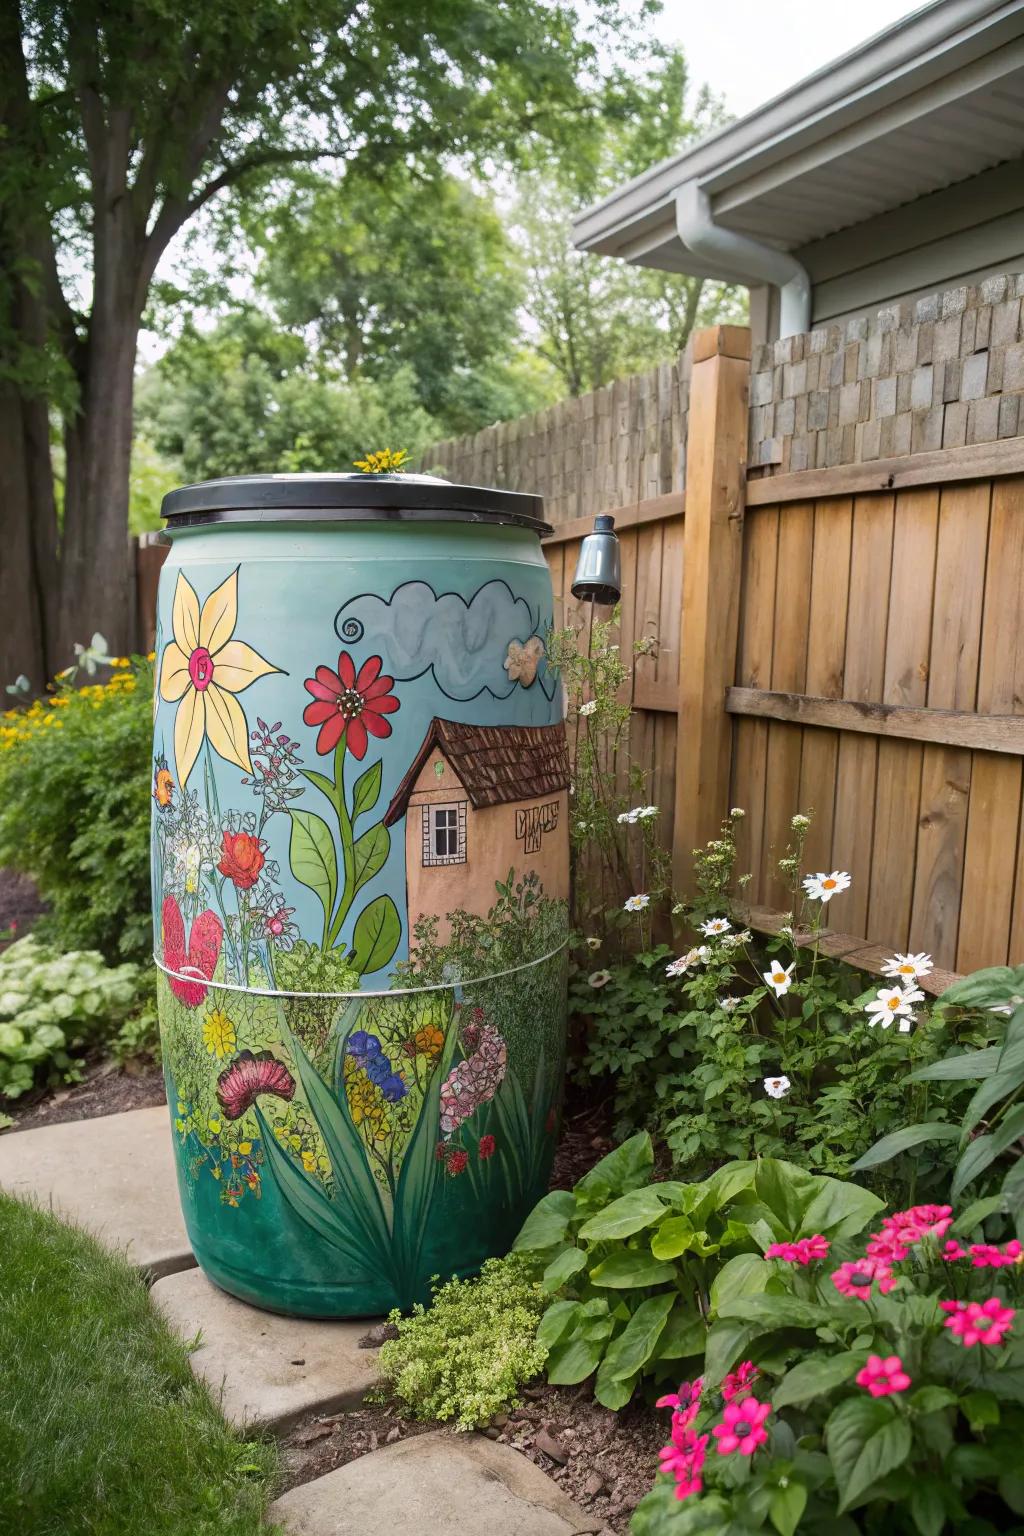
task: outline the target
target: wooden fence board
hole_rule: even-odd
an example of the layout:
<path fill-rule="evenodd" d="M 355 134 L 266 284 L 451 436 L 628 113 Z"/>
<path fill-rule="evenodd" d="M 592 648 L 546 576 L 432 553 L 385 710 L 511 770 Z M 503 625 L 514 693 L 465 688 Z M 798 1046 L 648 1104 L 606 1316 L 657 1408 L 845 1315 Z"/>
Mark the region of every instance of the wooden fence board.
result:
<path fill-rule="evenodd" d="M 775 609 L 779 519 L 778 509 L 766 508 L 747 521 L 745 531 L 740 630 L 738 646 L 737 681 L 744 686 L 754 688 L 770 686 Z M 760 721 L 737 721 L 734 737 L 731 802 L 746 812 L 737 834 L 739 869 L 754 873 L 755 885 L 750 897 L 760 900 L 759 879 L 763 856 L 768 723 Z"/>
<path fill-rule="evenodd" d="M 852 523 L 852 499 L 835 503 L 826 503 L 815 506 L 807 659 L 806 687 L 809 694 L 834 698 L 843 695 Z M 836 773 L 840 738 L 837 732 L 806 731 L 802 749 L 799 809 L 813 816 L 804 854 L 809 868 L 831 869 Z"/>
<path fill-rule="evenodd" d="M 803 690 L 806 678 L 810 597 L 814 528 L 814 506 L 809 503 L 789 505 L 780 511 L 771 676 L 772 689 Z M 771 906 L 787 905 L 789 895 L 774 866 L 791 840 L 790 820 L 798 807 L 803 733 L 798 727 L 774 722 L 769 727 L 766 761 L 764 840 L 766 869 L 758 891 Z"/>

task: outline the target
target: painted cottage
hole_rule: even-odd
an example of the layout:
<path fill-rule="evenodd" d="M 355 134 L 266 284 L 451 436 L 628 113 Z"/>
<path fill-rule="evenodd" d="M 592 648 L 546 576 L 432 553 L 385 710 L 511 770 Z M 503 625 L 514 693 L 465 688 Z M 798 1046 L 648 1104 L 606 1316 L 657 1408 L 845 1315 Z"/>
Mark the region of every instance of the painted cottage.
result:
<path fill-rule="evenodd" d="M 434 717 L 419 750 L 395 794 L 384 819 L 389 828 L 405 817 L 408 930 L 410 934 L 421 915 L 438 915 L 440 939 L 448 937 L 447 914 L 459 908 L 484 916 L 495 903 L 495 875 L 514 867 L 517 876 L 532 870 L 538 874 L 546 896 L 568 899 L 567 857 L 569 764 L 564 725 L 499 727 L 469 725 Z"/>

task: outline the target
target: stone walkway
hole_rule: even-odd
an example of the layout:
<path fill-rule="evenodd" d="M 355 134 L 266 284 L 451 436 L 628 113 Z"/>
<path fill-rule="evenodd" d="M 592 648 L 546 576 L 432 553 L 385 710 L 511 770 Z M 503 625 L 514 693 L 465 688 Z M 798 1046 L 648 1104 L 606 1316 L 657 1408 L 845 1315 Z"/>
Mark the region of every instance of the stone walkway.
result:
<path fill-rule="evenodd" d="M 54 1210 L 122 1252 L 151 1280 L 153 1300 L 184 1341 L 199 1340 L 190 1357 L 194 1373 L 209 1386 L 231 1424 L 283 1434 L 305 1415 L 356 1408 L 375 1379 L 375 1352 L 359 1346 L 370 1324 L 289 1319 L 254 1309 L 216 1289 L 195 1266 L 181 1218 L 166 1107 L 160 1107 L 0 1135 L 0 1189 Z M 484 1437 L 438 1431 L 383 1447 L 281 1496 L 269 1514 L 291 1536 L 361 1536 L 371 1524 L 394 1536 L 582 1536 L 602 1529 L 529 1459 Z"/>

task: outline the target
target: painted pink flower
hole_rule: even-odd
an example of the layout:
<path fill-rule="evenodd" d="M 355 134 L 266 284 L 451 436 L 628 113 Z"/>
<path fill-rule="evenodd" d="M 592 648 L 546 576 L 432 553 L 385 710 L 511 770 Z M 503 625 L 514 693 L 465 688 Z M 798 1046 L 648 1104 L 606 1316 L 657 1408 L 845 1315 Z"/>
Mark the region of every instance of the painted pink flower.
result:
<path fill-rule="evenodd" d="M 863 1387 L 874 1397 L 882 1397 L 907 1390 L 911 1384 L 911 1379 L 903 1369 L 902 1362 L 898 1354 L 883 1358 L 873 1354 L 868 1357 L 866 1365 L 855 1377 L 857 1384 Z"/>
<path fill-rule="evenodd" d="M 339 654 L 337 672 L 322 664 L 315 669 L 315 677 L 304 680 L 304 687 L 312 696 L 312 701 L 304 708 L 303 719 L 307 725 L 320 727 L 316 744 L 316 752 L 321 755 L 332 753 L 343 739 L 352 755 L 361 760 L 366 754 L 369 734 L 381 738 L 390 736 L 393 728 L 385 716 L 398 710 L 400 700 L 389 692 L 395 682 L 393 677 L 382 674 L 382 659 L 378 656 L 369 657 L 357 674 L 350 654 L 344 651 Z"/>
<path fill-rule="evenodd" d="M 758 1378 L 760 1373 L 755 1365 L 749 1360 L 741 1363 L 735 1371 L 727 1374 L 722 1383 L 721 1389 L 723 1398 L 726 1402 L 730 1402 L 737 1398 L 753 1385 Z"/>
<path fill-rule="evenodd" d="M 440 1090 L 440 1127 L 446 1140 L 479 1108 L 493 1098 L 504 1077 L 507 1066 L 507 1046 L 493 1024 L 480 1027 L 478 1047 L 466 1058 L 451 1068 Z"/>
<path fill-rule="evenodd" d="M 191 1009 L 197 1008 L 207 995 L 207 983 L 212 979 L 218 962 L 223 936 L 223 927 L 219 918 L 210 909 L 200 913 L 194 920 L 187 944 L 183 917 L 176 898 L 169 895 L 162 902 L 161 919 L 164 963 L 168 970 L 177 974 L 168 977 L 169 985 L 174 996 Z"/>
<path fill-rule="evenodd" d="M 896 1283 L 896 1278 L 887 1264 L 878 1259 L 866 1258 L 862 1260 L 843 1263 L 831 1276 L 834 1286 L 844 1295 L 868 1301 L 875 1285 L 882 1294 L 892 1290 Z"/>
<path fill-rule="evenodd" d="M 940 1303 L 942 1309 L 948 1313 L 944 1326 L 954 1334 L 968 1348 L 980 1343 L 989 1346 L 998 1345 L 1012 1326 L 1016 1309 L 1004 1306 L 996 1296 L 983 1303 L 947 1302 Z"/>
<path fill-rule="evenodd" d="M 270 1053 L 265 1051 L 255 1054 L 246 1049 L 240 1053 L 226 1070 L 220 1074 L 217 1084 L 217 1098 L 228 1120 L 237 1120 L 252 1107 L 261 1095 L 269 1094 L 287 1101 L 292 1100 L 295 1090 L 295 1081 L 288 1069 Z"/>
<path fill-rule="evenodd" d="M 744 1456 L 751 1456 L 759 1445 L 767 1442 L 768 1436 L 763 1424 L 771 1412 L 771 1404 L 761 1403 L 752 1397 L 729 1403 L 725 1408 L 722 1422 L 713 1428 L 712 1434 L 718 1440 L 718 1455 L 732 1454 L 737 1451 Z"/>

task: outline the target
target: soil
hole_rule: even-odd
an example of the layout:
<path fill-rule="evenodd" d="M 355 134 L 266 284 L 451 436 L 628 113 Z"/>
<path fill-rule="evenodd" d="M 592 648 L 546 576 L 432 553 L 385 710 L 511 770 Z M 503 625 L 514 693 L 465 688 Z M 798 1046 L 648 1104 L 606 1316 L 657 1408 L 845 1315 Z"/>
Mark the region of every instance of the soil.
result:
<path fill-rule="evenodd" d="M 10 870 L 0 869 L 0 936 L 13 929 L 10 939 L 0 941 L 0 952 L 17 938 L 26 936 L 39 916 L 46 910 L 31 878 Z"/>
<path fill-rule="evenodd" d="M 82 1082 L 53 1093 L 42 1090 L 17 1101 L 8 1101 L 3 1107 L 15 1121 L 6 1134 L 35 1127 L 97 1117 L 166 1103 L 166 1096 L 161 1068 L 146 1059 L 129 1061 L 122 1068 L 108 1059 L 87 1060 Z"/>

